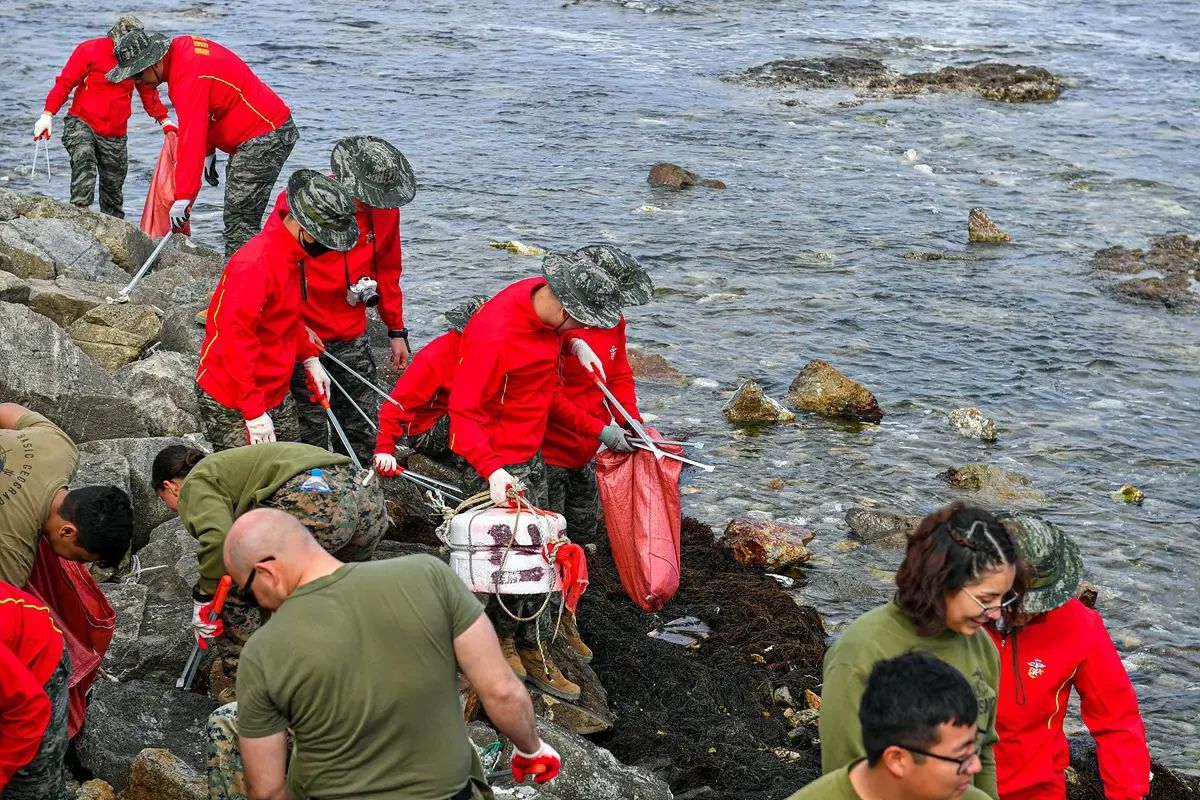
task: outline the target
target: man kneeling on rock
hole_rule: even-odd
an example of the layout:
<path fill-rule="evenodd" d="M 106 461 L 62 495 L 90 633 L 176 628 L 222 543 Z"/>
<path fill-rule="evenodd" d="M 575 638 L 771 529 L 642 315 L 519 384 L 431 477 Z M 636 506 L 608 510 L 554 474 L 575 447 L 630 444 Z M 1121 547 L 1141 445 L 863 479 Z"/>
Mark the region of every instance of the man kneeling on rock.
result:
<path fill-rule="evenodd" d="M 457 669 L 461 669 L 478 694 L 492 723 L 513 741 L 512 771 L 518 783 L 527 775 L 540 783 L 554 779 L 561 765 L 557 752 L 537 736 L 530 696 L 509 669 L 481 605 L 448 566 L 432 556 L 420 555 L 363 564 L 344 564 L 326 552 L 295 518 L 273 509 L 257 509 L 237 519 L 223 546 L 225 566 L 238 587 L 275 614 L 244 647 L 237 683 L 239 702 L 219 708 L 208 720 L 210 797 L 227 800 L 247 795 L 254 798 L 411 798 L 415 800 L 468 800 L 491 797 L 475 749 L 468 738 L 459 701 Z M 296 744 L 288 765 L 288 729 Z"/>

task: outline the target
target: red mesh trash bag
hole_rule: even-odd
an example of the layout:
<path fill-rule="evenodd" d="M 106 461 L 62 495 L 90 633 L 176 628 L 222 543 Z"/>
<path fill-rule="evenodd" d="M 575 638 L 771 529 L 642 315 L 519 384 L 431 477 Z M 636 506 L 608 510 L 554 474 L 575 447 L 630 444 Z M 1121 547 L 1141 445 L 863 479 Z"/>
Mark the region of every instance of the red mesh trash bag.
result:
<path fill-rule="evenodd" d="M 164 141 L 148 191 L 140 224 L 141 229 L 152 238 L 161 238 L 171 232 L 169 211 L 174 200 L 174 176 L 178 141 L 175 132 L 169 132 L 164 135 Z M 180 232 L 190 236 L 190 223 L 186 223 Z"/>
<path fill-rule="evenodd" d="M 36 596 L 48 606 L 58 627 L 63 633 L 72 663 L 72 673 L 69 679 L 69 705 L 68 735 L 73 738 L 82 726 L 86 709 L 86 692 L 90 687 L 113 638 L 115 626 L 115 612 L 83 563 L 64 560 L 56 556 L 45 538 L 41 536 L 33 570 L 24 590 Z"/>
<path fill-rule="evenodd" d="M 632 453 L 617 453 L 604 449 L 596 455 L 596 475 L 612 553 L 621 582 L 628 596 L 646 612 L 658 611 L 677 591 L 680 578 L 680 542 L 681 508 L 678 484 L 682 463 L 673 459 L 657 460 L 653 453 L 639 449 Z M 681 454 L 683 449 L 676 446 L 659 446 L 665 452 Z M 646 427 L 646 432 L 654 438 L 660 438 L 655 430 Z"/>

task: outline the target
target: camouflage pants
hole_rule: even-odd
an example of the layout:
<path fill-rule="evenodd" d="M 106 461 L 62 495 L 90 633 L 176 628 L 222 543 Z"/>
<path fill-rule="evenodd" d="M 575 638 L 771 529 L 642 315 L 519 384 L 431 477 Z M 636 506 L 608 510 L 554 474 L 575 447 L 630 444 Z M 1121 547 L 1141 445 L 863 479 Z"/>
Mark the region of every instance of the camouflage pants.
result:
<path fill-rule="evenodd" d="M 310 475 L 305 471 L 285 483 L 262 505 L 291 514 L 308 528 L 324 549 L 342 561 L 353 562 L 370 561 L 389 524 L 380 481 L 376 480 L 364 487 L 356 480 L 357 470 L 349 464 L 324 468 L 324 478 L 333 491 L 328 493 L 305 491 L 299 487 Z M 223 661 L 223 670 L 230 679 L 235 676 L 241 648 L 263 622 L 261 610 L 252 597 L 237 591 L 230 591 L 222 611 L 225 633 L 214 642 L 214 651 Z"/>
<path fill-rule="evenodd" d="M 38 751 L 33 760 L 18 770 L 0 792 L 0 800 L 66 800 L 67 794 L 63 778 L 64 762 L 68 744 L 67 723 L 69 714 L 68 681 L 71 671 L 71 662 L 64 645 L 63 656 L 44 689 L 51 700 L 51 716 Z"/>
<path fill-rule="evenodd" d="M 248 445 L 248 438 L 244 419 L 240 411 L 223 406 L 197 386 L 196 390 L 202 427 L 205 436 L 213 446 L 214 452 Z M 280 404 L 268 412 L 274 426 L 277 441 L 300 441 L 296 407 L 290 395 L 286 395 Z"/>
<path fill-rule="evenodd" d="M 475 476 L 474 471 L 463 457 L 453 452 L 449 447 L 449 415 L 443 415 L 431 428 L 422 433 L 404 438 L 401 443 L 418 453 L 434 461 L 457 474 L 457 478 L 451 482 L 464 487 L 470 480 L 464 480 L 462 476 Z"/>
<path fill-rule="evenodd" d="M 62 138 L 63 144 L 69 155 L 71 166 L 71 203 L 77 206 L 90 207 L 92 203 L 98 174 L 99 178 L 99 203 L 101 212 L 123 219 L 123 185 L 128 172 L 127 137 L 104 137 L 97 134 L 88 124 L 78 117 L 67 115 L 64 120 Z"/>
<path fill-rule="evenodd" d="M 595 472 L 595 464 L 593 460 L 581 469 L 572 469 L 547 465 L 547 476 L 549 500 L 547 508 L 563 515 L 566 521 L 568 536 L 575 542 L 582 544 L 597 542 L 600 504 Z"/>
<path fill-rule="evenodd" d="M 558 604 L 554 594 L 548 603 L 544 593 L 525 595 L 505 595 L 502 602 L 494 595 L 480 596 L 480 600 L 485 602 L 485 610 L 500 638 L 515 638 L 520 646 L 536 647 L 553 633 Z M 508 472 L 524 484 L 526 499 L 537 508 L 546 508 L 548 504 L 547 469 L 540 451 L 531 460 L 518 464 L 504 466 Z M 468 496 L 488 489 L 488 483 L 473 470 L 469 470 L 463 489 Z M 545 607 L 535 619 L 527 621 L 518 621 L 512 617 L 532 617 L 544 603 Z"/>
<path fill-rule="evenodd" d="M 263 214 L 270 200 L 274 184 L 300 135 L 291 118 L 287 122 L 272 131 L 251 139 L 241 144 L 228 160 L 225 171 L 224 220 L 225 255 L 227 259 L 261 229 Z"/>
<path fill-rule="evenodd" d="M 244 768 L 238 739 L 237 722 L 238 705 L 236 701 L 219 707 L 209 716 L 206 728 L 207 775 L 209 787 L 209 800 L 247 800 L 244 773 Z"/>
<path fill-rule="evenodd" d="M 339 436 L 331 428 L 326 412 L 319 404 L 311 402 L 304 367 L 298 363 L 295 368 L 291 384 L 291 395 L 298 409 L 300 441 L 347 455 Z M 375 431 L 342 391 L 335 386 L 331 391 L 330 403 L 333 412 L 349 439 L 354 450 L 364 467 L 369 467 L 374 453 Z M 364 377 L 374 382 L 376 378 L 376 367 L 365 335 L 354 340 L 325 342 L 326 350 Z M 375 422 L 378 418 L 380 399 L 377 394 L 327 358 L 321 362 L 330 375 L 350 396 L 355 404 Z"/>

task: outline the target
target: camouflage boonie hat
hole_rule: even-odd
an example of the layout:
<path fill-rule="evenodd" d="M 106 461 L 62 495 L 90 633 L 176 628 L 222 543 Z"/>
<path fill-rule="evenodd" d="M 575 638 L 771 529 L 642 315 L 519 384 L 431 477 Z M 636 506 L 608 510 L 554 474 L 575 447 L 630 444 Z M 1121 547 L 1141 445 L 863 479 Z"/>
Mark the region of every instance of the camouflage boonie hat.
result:
<path fill-rule="evenodd" d="M 1030 585 L 1021 599 L 1020 612 L 1027 614 L 1040 614 L 1062 606 L 1075 596 L 1081 581 L 1083 566 L 1078 546 L 1065 534 L 1050 522 L 1030 514 L 1016 514 L 1004 521 L 1015 525 L 1018 530 L 1016 539 L 1020 553 L 1030 566 L 1032 572 Z"/>
<path fill-rule="evenodd" d="M 578 253 L 562 253 L 550 252 L 543 258 L 542 272 L 548 284 L 569 315 L 585 325 L 600 328 L 611 328 L 620 321 L 623 298 L 620 284 L 615 276 L 586 256 Z"/>
<path fill-rule="evenodd" d="M 350 250 L 358 240 L 359 228 L 355 219 L 355 208 L 353 200 L 346 187 L 313 169 L 301 169 L 292 174 L 288 182 L 287 193 L 289 210 L 302 229 L 311 235 L 321 244 L 334 250 L 344 252 Z"/>
<path fill-rule="evenodd" d="M 138 74 L 162 60 L 170 46 L 170 42 L 164 35 L 156 33 L 149 34 L 142 29 L 134 29 L 124 35 L 116 43 L 113 50 L 118 65 L 107 73 L 106 78 L 113 83 L 120 83 Z"/>
<path fill-rule="evenodd" d="M 119 17 L 117 21 L 109 30 L 107 34 L 115 43 L 126 34 L 134 30 L 144 30 L 144 26 L 138 18 L 130 13 Z"/>
<path fill-rule="evenodd" d="M 445 312 L 445 318 L 454 330 L 462 332 L 469 320 L 490 297 L 484 295 L 474 295 L 465 302 Z"/>
<path fill-rule="evenodd" d="M 632 255 L 617 247 L 605 244 L 591 244 L 578 249 L 576 253 L 585 256 L 603 268 L 616 278 L 622 290 L 622 305 L 642 305 L 650 301 L 653 291 L 653 285 L 651 279 L 645 269 Z"/>
<path fill-rule="evenodd" d="M 331 168 L 338 181 L 344 184 L 354 198 L 373 208 L 392 209 L 406 205 L 414 198 L 416 190 L 415 175 L 407 159 L 397 148 L 381 138 L 365 135 L 343 139 L 336 143 L 331 154 Z"/>

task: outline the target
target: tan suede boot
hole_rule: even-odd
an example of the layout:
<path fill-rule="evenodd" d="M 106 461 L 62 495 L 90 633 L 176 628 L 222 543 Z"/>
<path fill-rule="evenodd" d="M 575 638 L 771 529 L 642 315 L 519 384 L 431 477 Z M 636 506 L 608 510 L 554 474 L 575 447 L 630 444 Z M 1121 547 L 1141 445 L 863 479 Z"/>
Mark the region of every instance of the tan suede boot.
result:
<path fill-rule="evenodd" d="M 547 693 L 565 700 L 578 700 L 581 695 L 580 687 L 566 678 L 552 661 L 548 652 L 543 653 L 543 648 L 528 648 L 522 647 L 518 649 L 522 663 L 526 669 L 528 681 Z"/>
<path fill-rule="evenodd" d="M 502 652 L 506 660 L 518 678 L 523 681 L 527 679 L 527 673 L 517 649 L 514 639 L 501 637 L 499 640 Z"/>
<path fill-rule="evenodd" d="M 582 639 L 578 630 L 575 618 L 570 612 L 564 609 L 562 614 L 560 631 L 566 644 L 572 648 L 584 662 L 591 662 L 594 653 Z"/>

